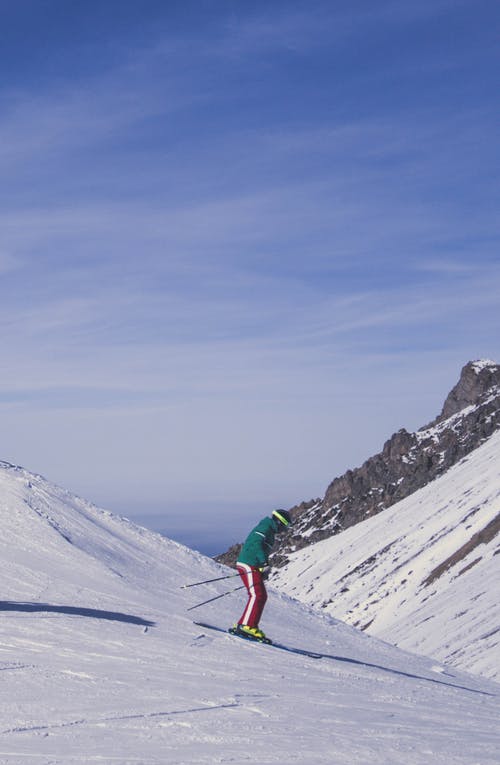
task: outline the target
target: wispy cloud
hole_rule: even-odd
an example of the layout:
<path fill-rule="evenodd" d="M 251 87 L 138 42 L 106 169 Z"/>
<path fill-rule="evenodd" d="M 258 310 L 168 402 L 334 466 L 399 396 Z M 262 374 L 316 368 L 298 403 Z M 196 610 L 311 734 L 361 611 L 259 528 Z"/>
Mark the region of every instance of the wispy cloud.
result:
<path fill-rule="evenodd" d="M 211 49 L 219 55 L 238 57 L 249 55 L 275 54 L 284 51 L 305 54 L 317 51 L 319 46 L 348 45 L 353 41 L 373 32 L 382 25 L 390 25 L 394 27 L 404 27 L 417 21 L 434 17 L 453 7 L 455 0 L 443 0 L 427 1 L 416 4 L 403 4 L 395 0 L 385 0 L 376 4 L 362 3 L 352 7 L 346 7 L 321 0 L 316 0 L 306 5 L 294 2 L 279 6 L 256 6 L 244 15 L 235 10 L 229 17 L 215 46 Z"/>
<path fill-rule="evenodd" d="M 32 461 L 34 469 L 63 468 L 68 475 L 105 474 L 100 464 L 111 462 L 124 496 L 150 486 L 152 495 L 215 492 L 221 485 L 234 494 L 258 484 L 261 497 L 281 486 L 324 484 L 336 464 L 367 455 L 392 428 L 406 425 L 409 395 L 415 427 L 430 418 L 467 358 L 498 353 L 500 276 L 498 272 L 495 157 L 497 109 L 486 92 L 464 86 L 462 49 L 444 40 L 429 51 L 424 44 L 430 30 L 441 40 L 440 13 L 453 13 L 453 2 L 404 4 L 391 2 L 341 8 L 325 3 L 254 6 L 206 15 L 206 26 L 179 22 L 153 25 L 140 40 L 133 29 L 109 57 L 75 77 L 25 81 L 6 87 L 0 134 L 0 321 L 2 325 L 0 392 L 3 431 L 16 461 Z M 460 41 L 460 17 L 454 27 Z"/>

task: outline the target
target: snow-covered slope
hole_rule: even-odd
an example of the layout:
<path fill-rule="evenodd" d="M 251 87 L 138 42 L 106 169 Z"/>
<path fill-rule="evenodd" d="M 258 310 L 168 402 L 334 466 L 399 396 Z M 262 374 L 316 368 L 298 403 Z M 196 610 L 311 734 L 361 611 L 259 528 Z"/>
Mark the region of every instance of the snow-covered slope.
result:
<path fill-rule="evenodd" d="M 300 600 L 408 650 L 428 655 L 457 667 L 492 677 L 500 678 L 500 430 L 492 437 L 442 476 L 389 509 L 335 536 L 291 555 L 289 564 L 278 572 L 275 582 L 279 587 Z"/>
<path fill-rule="evenodd" d="M 183 590 L 182 584 L 233 572 L 177 544 L 101 511 L 26 471 L 0 464 L 0 573 L 3 593 L 0 603 L 0 677 L 3 683 L 0 716 L 0 762 L 11 765 L 92 763 L 150 765 L 232 763 L 288 763 L 354 765 L 494 765 L 500 748 L 498 709 L 500 685 L 409 654 L 313 611 L 276 592 L 271 594 L 262 627 L 282 643 L 318 651 L 323 658 L 315 659 L 244 641 L 194 625 L 193 617 L 226 627 L 239 614 L 243 601 L 240 591 L 189 613 L 187 607 L 237 586 L 237 578 Z"/>

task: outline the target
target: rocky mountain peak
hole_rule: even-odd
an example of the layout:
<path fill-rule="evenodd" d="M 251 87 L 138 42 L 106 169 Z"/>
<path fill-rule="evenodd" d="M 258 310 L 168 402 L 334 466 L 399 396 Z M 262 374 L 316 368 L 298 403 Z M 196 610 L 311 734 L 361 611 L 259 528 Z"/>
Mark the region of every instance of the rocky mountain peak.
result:
<path fill-rule="evenodd" d="M 459 380 L 455 387 L 451 390 L 446 399 L 439 420 L 446 419 L 469 406 L 477 404 L 484 395 L 489 395 L 496 387 L 500 392 L 500 365 L 490 360 L 480 360 L 470 362 L 463 367 Z"/>
<path fill-rule="evenodd" d="M 458 382 L 447 396 L 441 413 L 429 424 L 414 433 L 401 429 L 386 441 L 381 452 L 371 457 L 360 467 L 350 470 L 330 483 L 323 498 L 301 503 L 290 509 L 295 522 L 284 543 L 273 557 L 273 565 L 278 567 L 287 563 L 289 554 L 340 532 L 384 510 L 420 489 L 442 474 L 479 446 L 500 427 L 500 365 L 488 360 L 470 361 L 463 368 Z M 234 565 L 240 548 L 236 545 L 216 559 L 229 565 Z"/>

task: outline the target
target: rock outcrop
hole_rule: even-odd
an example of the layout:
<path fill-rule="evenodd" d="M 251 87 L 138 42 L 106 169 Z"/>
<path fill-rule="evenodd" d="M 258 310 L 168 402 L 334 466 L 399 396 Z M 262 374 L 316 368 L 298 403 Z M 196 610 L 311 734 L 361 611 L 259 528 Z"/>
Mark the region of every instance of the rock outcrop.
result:
<path fill-rule="evenodd" d="M 467 364 L 462 370 L 459 381 L 446 398 L 442 411 L 434 421 L 413 434 L 402 428 L 385 443 L 381 452 L 368 459 L 363 465 L 334 479 L 327 489 L 324 498 L 301 503 L 291 509 L 294 525 L 272 560 L 274 566 L 284 566 L 290 553 L 333 535 L 387 508 L 408 496 L 439 476 L 480 445 L 496 430 L 500 428 L 500 365 L 490 361 L 475 361 Z M 233 566 L 240 548 L 236 545 L 216 559 Z"/>

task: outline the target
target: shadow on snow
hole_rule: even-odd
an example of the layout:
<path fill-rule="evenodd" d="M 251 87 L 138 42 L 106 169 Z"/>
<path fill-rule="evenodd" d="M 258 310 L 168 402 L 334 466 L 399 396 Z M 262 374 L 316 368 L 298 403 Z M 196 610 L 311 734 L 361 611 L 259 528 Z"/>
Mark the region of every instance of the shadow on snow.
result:
<path fill-rule="evenodd" d="M 317 658 L 326 659 L 367 668 L 371 668 L 415 680 L 421 680 L 439 685 L 466 691 L 482 695 L 496 697 L 496 694 L 483 691 L 460 685 L 440 679 L 427 677 L 364 661 L 355 659 L 350 657 L 346 657 L 319 652 L 313 654 L 312 658 Z M 262 642 L 263 646 L 272 648 L 281 649 L 295 654 L 304 655 L 304 650 L 276 643 L 267 646 Z M 194 622 L 195 625 L 203 627 L 227 634 L 227 630 L 214 625 L 202 622 Z M 248 644 L 254 642 L 259 645 L 258 641 L 247 640 Z"/>
<path fill-rule="evenodd" d="M 0 601 L 0 611 L 12 611 L 30 613 L 42 612 L 45 613 L 53 613 L 114 621 L 144 626 L 155 626 L 155 622 L 134 615 L 117 612 L 74 606 L 55 605 L 43 603 Z"/>
<path fill-rule="evenodd" d="M 330 659 L 369 668 L 373 668 L 411 679 L 422 680 L 440 685 L 446 686 L 482 695 L 491 696 L 495 697 L 495 694 L 463 686 L 435 678 L 431 678 L 375 664 L 351 658 L 327 654 L 322 654 L 322 658 Z"/>

